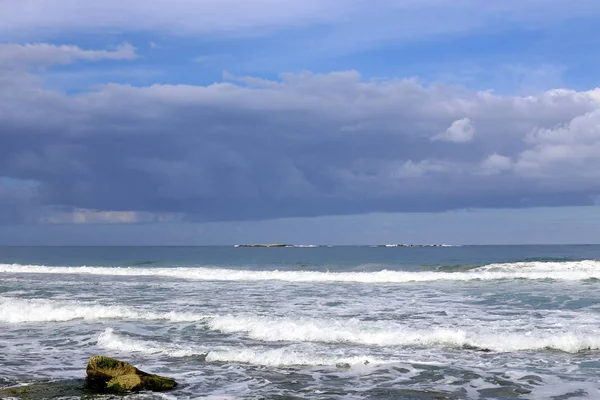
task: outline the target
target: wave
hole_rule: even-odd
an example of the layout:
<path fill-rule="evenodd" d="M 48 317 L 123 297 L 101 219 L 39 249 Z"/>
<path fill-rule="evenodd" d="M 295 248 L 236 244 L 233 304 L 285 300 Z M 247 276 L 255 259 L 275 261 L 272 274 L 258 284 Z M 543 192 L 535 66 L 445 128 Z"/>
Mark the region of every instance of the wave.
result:
<path fill-rule="evenodd" d="M 513 279 L 574 281 L 593 279 L 600 279 L 600 261 L 594 260 L 565 262 L 524 262 L 501 264 L 492 264 L 463 271 L 397 271 L 387 270 L 363 272 L 280 271 L 276 270 L 244 270 L 198 267 L 151 268 L 135 267 L 95 267 L 81 266 L 77 267 L 5 264 L 0 264 L 0 273 L 51 274 L 71 274 L 121 276 L 147 276 L 206 281 L 269 281 L 335 283 L 345 282 L 350 283 L 400 283 L 446 281 L 500 280 Z"/>
<path fill-rule="evenodd" d="M 317 366 L 326 366 L 349 367 L 364 365 L 375 365 L 388 364 L 395 361 L 387 361 L 368 356 L 335 357 L 309 353 L 291 348 L 263 349 L 257 349 L 243 348 L 223 351 L 210 351 L 206 356 L 206 361 L 211 362 L 235 362 L 268 366 L 294 366 L 298 365 Z"/>
<path fill-rule="evenodd" d="M 495 272 L 518 273 L 522 272 L 541 273 L 546 272 L 569 273 L 595 273 L 600 272 L 600 261 L 596 260 L 584 260 L 580 261 L 538 261 L 528 262 L 528 261 L 509 263 L 496 263 L 486 265 L 476 268 L 476 271 L 483 272 Z"/>
<path fill-rule="evenodd" d="M 263 342 L 323 343 L 346 343 L 371 346 L 390 347 L 445 347 L 502 352 L 531 351 L 550 349 L 574 353 L 586 350 L 600 350 L 600 334 L 596 331 L 593 321 L 585 325 L 576 324 L 577 329 L 570 330 L 559 325 L 550 325 L 544 329 L 519 328 L 499 329 L 498 325 L 482 326 L 413 328 L 395 321 L 367 321 L 356 319 L 325 320 L 316 318 L 294 318 L 255 316 L 237 316 L 229 315 L 215 316 L 175 312 L 155 312 L 114 305 L 102 305 L 73 301 L 65 301 L 0 297 L 0 323 L 61 322 L 81 319 L 86 320 L 147 320 L 200 323 L 207 329 L 225 334 L 243 334 L 252 339 Z M 110 330 L 100 340 L 106 347 L 128 351 L 163 352 L 162 345 L 142 347 L 136 342 L 126 342 L 126 338 L 115 338 Z M 169 348 L 171 356 L 183 356 L 201 354 L 188 348 Z M 249 352 L 238 357 L 250 357 Z M 211 356 L 217 361 L 218 352 Z M 269 354 L 272 359 L 277 359 L 274 354 Z"/>
<path fill-rule="evenodd" d="M 189 347 L 166 343 L 162 343 L 151 341 L 146 341 L 122 336 L 115 333 L 113 328 L 107 328 L 98 336 L 97 345 L 105 349 L 130 353 L 159 354 L 166 355 L 170 357 L 188 357 L 197 355 L 204 356 L 209 352 L 206 348 L 198 347 Z"/>
<path fill-rule="evenodd" d="M 223 347 L 216 350 L 211 350 L 204 347 L 185 346 L 177 344 L 161 343 L 148 340 L 136 339 L 117 334 L 113 328 L 107 328 L 99 335 L 97 343 L 100 347 L 109 350 L 131 353 L 158 354 L 174 358 L 200 356 L 207 362 L 241 363 L 265 366 L 339 366 L 348 367 L 362 365 L 378 365 L 392 362 L 392 360 L 386 361 L 369 356 L 344 356 L 338 357 L 322 354 L 308 347 L 290 346 L 281 348 L 267 349 L 261 347 L 251 348 L 245 347 L 241 348 Z"/>
<path fill-rule="evenodd" d="M 86 320 L 119 319 L 144 320 L 164 320 L 172 322 L 196 322 L 204 320 L 210 316 L 188 313 L 172 312 L 156 312 L 132 309 L 127 307 L 115 305 L 100 305 L 92 303 L 74 302 L 40 299 L 23 299 L 8 297 L 0 297 L 0 322 L 13 323 L 40 322 L 61 322 L 81 319 Z"/>
<path fill-rule="evenodd" d="M 452 327 L 444 328 L 412 329 L 396 323 L 373 324 L 358 320 L 334 320 L 275 318 L 250 316 L 246 317 L 223 316 L 211 319 L 208 323 L 208 328 L 224 333 L 245 333 L 252 339 L 269 342 L 304 342 L 349 343 L 373 346 L 401 346 L 432 347 L 437 346 L 486 351 L 505 352 L 545 350 L 551 349 L 572 353 L 588 350 L 600 350 L 600 334 L 592 332 L 539 330 L 527 331 L 500 331 L 496 329 L 475 328 L 461 329 Z"/>

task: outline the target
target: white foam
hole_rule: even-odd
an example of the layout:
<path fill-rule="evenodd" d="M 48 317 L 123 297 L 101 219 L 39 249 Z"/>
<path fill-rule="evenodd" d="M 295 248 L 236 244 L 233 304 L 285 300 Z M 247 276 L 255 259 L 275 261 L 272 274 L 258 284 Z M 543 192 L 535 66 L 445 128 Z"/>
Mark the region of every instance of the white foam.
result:
<path fill-rule="evenodd" d="M 581 261 L 572 261 L 550 262 L 528 262 L 500 263 L 490 264 L 477 268 L 476 271 L 512 272 L 586 272 L 598 272 L 600 269 L 600 261 L 596 260 L 585 260 Z"/>
<path fill-rule="evenodd" d="M 397 283 L 447 281 L 497 280 L 506 279 L 525 279 L 536 280 L 547 279 L 567 281 L 576 281 L 594 278 L 600 280 L 600 262 L 593 260 L 570 262 L 542 262 L 503 264 L 494 264 L 467 271 L 452 272 L 424 271 L 415 272 L 386 270 L 369 272 L 328 272 L 306 271 L 260 271 L 197 267 L 157 268 L 117 267 L 72 267 L 8 264 L 0 264 L 0 273 L 65 274 L 80 274 L 118 276 L 148 276 L 207 281 L 275 281 L 336 283 L 340 282 L 359 283 Z"/>
<path fill-rule="evenodd" d="M 209 318 L 207 316 L 188 313 L 168 312 L 162 313 L 139 310 L 117 305 L 100 305 L 89 303 L 71 301 L 71 302 L 42 299 L 24 299 L 8 297 L 0 297 L 0 322 L 16 323 L 33 322 L 54 322 L 67 321 L 79 319 L 90 320 L 113 319 L 152 320 L 167 320 L 173 322 L 196 322 Z"/>
<path fill-rule="evenodd" d="M 595 350 L 600 349 L 600 334 L 592 330 L 580 332 L 554 329 L 537 329 L 526 331 L 502 331 L 491 329 L 470 327 L 466 329 L 447 327 L 424 329 L 414 329 L 393 322 L 379 323 L 369 323 L 357 320 L 323 320 L 304 318 L 297 319 L 283 318 L 222 316 L 210 320 L 208 325 L 211 329 L 226 333 L 245 333 L 250 337 L 257 340 L 272 342 L 284 341 L 302 342 L 351 343 L 366 345 L 387 346 L 409 346 L 432 347 L 437 346 L 458 347 L 469 346 L 501 352 L 509 352 L 531 350 L 554 349 L 572 353 L 589 349 Z"/>
<path fill-rule="evenodd" d="M 435 343 L 464 344 L 466 340 L 465 333 L 459 330 L 439 329 L 433 329 L 426 332 L 417 330 L 411 331 L 393 323 L 388 324 L 387 329 L 382 329 L 380 324 L 370 324 L 356 320 L 323 320 L 308 318 L 293 319 L 285 318 L 223 316 L 214 318 L 207 323 L 211 329 L 226 333 L 244 332 L 248 334 L 251 338 L 264 341 L 327 342 L 343 342 L 385 346 L 398 345 L 414 345 L 419 344 L 426 345 Z"/>
<path fill-rule="evenodd" d="M 297 365 L 310 366 L 338 366 L 342 365 L 352 367 L 367 365 L 378 365 L 391 363 L 393 361 L 385 361 L 373 357 L 367 356 L 334 357 L 316 354 L 310 352 L 284 347 L 285 348 L 270 349 L 266 350 L 260 349 L 243 348 L 224 351 L 210 351 L 205 358 L 209 362 L 234 362 L 268 366 L 293 366 Z"/>
<path fill-rule="evenodd" d="M 206 355 L 206 362 L 223 362 L 242 363 L 267 366 L 291 366 L 295 365 L 316 366 L 331 366 L 342 365 L 347 366 L 372 365 L 378 365 L 391 362 L 368 356 L 362 356 L 338 357 L 321 354 L 313 349 L 305 347 L 291 346 L 275 349 L 253 348 L 239 348 L 223 347 L 213 351 L 203 347 L 184 346 L 176 344 L 161 343 L 125 337 L 116 333 L 113 328 L 108 328 L 99 335 L 97 344 L 104 349 L 123 352 L 140 353 L 157 355 L 164 355 L 170 357 L 185 357 L 197 355 Z"/>
<path fill-rule="evenodd" d="M 107 328 L 98 337 L 97 345 L 105 349 L 130 353 L 129 352 L 149 354 L 163 354 L 172 357 L 186 357 L 196 355 L 206 355 L 207 349 L 199 347 L 195 348 L 163 343 L 139 340 L 122 336 L 115 333 L 113 328 Z"/>

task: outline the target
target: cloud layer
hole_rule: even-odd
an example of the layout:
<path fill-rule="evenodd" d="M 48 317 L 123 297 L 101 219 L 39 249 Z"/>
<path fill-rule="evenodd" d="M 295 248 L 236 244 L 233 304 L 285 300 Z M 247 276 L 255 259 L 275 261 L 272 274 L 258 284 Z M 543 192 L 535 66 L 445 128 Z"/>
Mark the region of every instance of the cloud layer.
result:
<path fill-rule="evenodd" d="M 505 0 L 501 2 L 484 2 L 477 0 L 380 0 L 376 3 L 366 0 L 212 0 L 147 0 L 143 4 L 136 0 L 106 0 L 100 3 L 71 0 L 21 0 L 0 2 L 0 33 L 13 40 L 21 38 L 42 38 L 63 33 L 83 32 L 94 33 L 153 32 L 182 35 L 260 35 L 279 30 L 293 30 L 310 26 L 318 27 L 316 34 L 310 42 L 312 46 L 346 51 L 355 48 L 365 48 L 378 43 L 399 40 L 412 40 L 419 38 L 486 30 L 509 30 L 516 27 L 533 29 L 570 20 L 574 18 L 597 16 L 600 12 L 600 4 L 594 0 L 580 0 L 576 2 L 565 0 L 542 1 L 538 0 Z"/>
<path fill-rule="evenodd" d="M 363 79 L 357 71 L 283 74 L 276 81 L 225 74 L 223 81 L 208 85 L 155 85 L 140 87 L 116 84 L 100 85 L 84 93 L 68 94 L 46 88 L 43 79 L 29 72 L 8 68 L 0 71 L 0 177 L 11 178 L 12 185 L 0 184 L 0 222 L 129 222 L 175 220 L 216 221 L 397 211 L 438 211 L 475 207 L 517 207 L 592 204 L 600 192 L 600 91 L 553 90 L 534 96 L 503 96 L 439 84 L 426 86 L 413 79 Z M 129 45 L 110 51 L 44 45 L 12 46 L 0 47 L 0 57 L 32 66 L 109 58 L 133 58 L 136 52 Z M 38 182 L 34 186 L 17 182 Z"/>
<path fill-rule="evenodd" d="M 337 19 L 336 15 L 358 4 L 363 0 L 351 0 L 343 2 L 336 0 L 307 0 L 300 2 L 288 0 L 252 0 L 248 1 L 232 0 L 148 0 L 142 4 L 137 0 L 108 0 L 101 3 L 83 2 L 76 0 L 21 0 L 17 2 L 0 2 L 0 30 L 17 35 L 45 34 L 68 31 L 88 31 L 112 29 L 118 32 L 125 31 L 155 31 L 185 33 L 219 33 L 287 26 Z"/>
<path fill-rule="evenodd" d="M 96 61 L 107 59 L 118 60 L 130 60 L 136 57 L 135 49 L 130 44 L 123 44 L 113 51 L 101 50 L 85 50 L 73 45 L 54 45 L 45 43 L 29 44 L 4 44 L 0 43 L 0 68 L 5 68 L 14 67 L 25 68 L 32 65 L 40 67 L 47 67 L 52 65 L 69 64 L 79 60 Z"/>

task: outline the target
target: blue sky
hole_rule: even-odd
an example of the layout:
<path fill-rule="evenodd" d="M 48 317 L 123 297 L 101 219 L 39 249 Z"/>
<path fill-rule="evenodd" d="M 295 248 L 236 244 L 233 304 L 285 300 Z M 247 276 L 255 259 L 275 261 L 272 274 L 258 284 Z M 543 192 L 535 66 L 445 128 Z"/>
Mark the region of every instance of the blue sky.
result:
<path fill-rule="evenodd" d="M 600 6 L 597 1 L 533 0 L 486 2 L 471 0 L 382 0 L 374 4 L 365 0 L 221 0 L 136 1 L 6 0 L 0 3 L 0 244 L 221 244 L 268 241 L 343 243 L 418 242 L 471 243 L 597 243 L 600 186 L 600 92 L 597 72 Z"/>

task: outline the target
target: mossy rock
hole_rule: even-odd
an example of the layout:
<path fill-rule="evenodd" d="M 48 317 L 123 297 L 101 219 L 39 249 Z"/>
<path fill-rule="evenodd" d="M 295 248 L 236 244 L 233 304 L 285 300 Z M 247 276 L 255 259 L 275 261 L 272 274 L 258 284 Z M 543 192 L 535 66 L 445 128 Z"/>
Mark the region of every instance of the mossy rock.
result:
<path fill-rule="evenodd" d="M 108 391 L 113 392 L 117 392 L 138 391 L 142 389 L 142 380 L 139 375 L 132 374 L 128 375 L 124 375 L 113 378 L 107 383 L 107 387 Z"/>
<path fill-rule="evenodd" d="M 140 375 L 143 390 L 147 390 L 159 392 L 162 391 L 166 391 L 174 389 L 177 385 L 177 383 L 174 379 L 153 374 L 147 374 L 143 375 Z"/>
<path fill-rule="evenodd" d="M 24 400 L 57 399 L 60 398 L 91 398 L 92 393 L 84 389 L 84 380 L 66 380 L 62 381 L 42 382 L 35 382 L 25 386 L 11 387 L 0 389 L 0 399 L 9 398 L 14 398 Z"/>
<path fill-rule="evenodd" d="M 157 392 L 171 390 L 176 387 L 176 383 L 173 379 L 150 374 L 148 375 L 137 375 L 131 374 L 116 377 L 111 379 L 106 385 L 109 392 L 116 393 L 145 390 L 153 391 Z"/>
<path fill-rule="evenodd" d="M 124 393 L 124 392 L 145 390 L 154 391 L 165 391 L 174 389 L 177 385 L 176 380 L 145 372 L 138 369 L 132 365 L 109 357 L 101 356 L 92 356 L 88 362 L 86 370 L 87 375 L 86 386 L 93 389 L 101 392 Z"/>
<path fill-rule="evenodd" d="M 100 379 L 105 381 L 115 377 L 125 375 L 136 374 L 140 371 L 131 364 L 108 357 L 102 356 L 92 356 L 89 360 L 86 369 L 86 373 L 89 378 Z"/>

